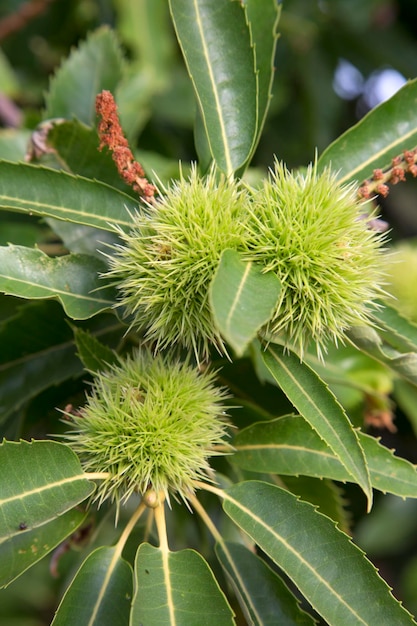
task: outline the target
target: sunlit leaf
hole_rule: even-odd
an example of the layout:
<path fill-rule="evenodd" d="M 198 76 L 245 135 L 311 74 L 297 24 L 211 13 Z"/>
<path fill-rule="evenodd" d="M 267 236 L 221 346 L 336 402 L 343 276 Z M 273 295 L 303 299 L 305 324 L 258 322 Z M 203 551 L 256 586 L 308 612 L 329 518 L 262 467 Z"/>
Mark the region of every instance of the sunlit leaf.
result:
<path fill-rule="evenodd" d="M 93 626 L 128 626 L 133 588 L 133 579 L 131 566 L 122 558 L 115 547 L 100 547 L 90 554 L 79 569 L 61 601 L 52 624 L 54 626 L 66 626 L 70 624 L 75 624 Z"/>
<path fill-rule="evenodd" d="M 415 104 L 417 97 L 417 78 L 410 81 L 392 97 L 373 109 L 355 125 L 335 140 L 321 155 L 318 164 L 319 170 L 330 165 L 334 171 L 338 173 L 339 183 L 345 183 L 353 180 L 362 181 L 371 176 L 374 169 L 388 167 L 395 156 L 400 155 L 405 150 L 410 150 L 417 146 L 417 110 Z"/>
<path fill-rule="evenodd" d="M 271 345 L 263 352 L 263 358 L 266 366 L 288 398 L 299 412 L 331 449 L 356 482 L 360 485 L 368 499 L 368 507 L 372 502 L 372 492 L 369 475 L 363 451 L 355 431 L 344 410 L 328 387 L 306 363 L 301 363 L 299 357 L 277 345 Z"/>
<path fill-rule="evenodd" d="M 226 512 L 290 578 L 313 607 L 329 624 L 352 626 L 360 624 L 397 624 L 402 626 L 414 624 L 411 616 L 392 596 L 388 586 L 379 576 L 374 567 L 344 533 L 339 530 L 331 520 L 317 512 L 311 504 L 298 500 L 296 496 L 276 486 L 256 481 L 250 481 L 227 488 L 223 507 Z"/>
<path fill-rule="evenodd" d="M 220 626 L 234 624 L 233 613 L 217 583 L 208 565 L 201 555 L 192 550 L 183 550 L 176 552 L 168 552 L 145 543 L 139 547 L 135 563 L 136 591 L 132 607 L 131 626 L 138 626 L 145 624 L 160 624 L 176 626 L 199 626 L 210 623 Z"/>
<path fill-rule="evenodd" d="M 240 3 L 227 0 L 170 0 L 170 8 L 177 35 L 195 91 L 212 155 L 219 168 L 227 174 L 232 174 L 245 163 L 251 153 L 255 138 L 258 121 L 257 80 L 255 69 L 255 60 L 245 13 Z"/>
<path fill-rule="evenodd" d="M 115 225 L 128 229 L 132 222 L 132 216 L 137 209 L 137 205 L 132 197 L 118 190 L 103 183 L 72 175 L 65 172 L 28 164 L 0 161 L 0 208 L 30 214 L 45 216 L 107 230 L 113 231 Z"/>
<path fill-rule="evenodd" d="M 30 529 L 26 528 L 27 523 L 25 519 L 20 520 L 18 528 L 19 532 L 9 539 L 4 539 L 0 543 L 0 587 L 6 586 L 49 553 L 77 529 L 82 523 L 86 516 L 84 512 L 77 509 L 73 509 L 43 525 Z"/>
<path fill-rule="evenodd" d="M 52 298 L 57 298 L 63 306 L 66 313 L 73 319 L 86 319 L 112 307 L 115 301 L 115 296 L 113 288 L 109 288 L 100 277 L 100 273 L 106 270 L 106 264 L 95 257 L 74 254 L 53 258 L 49 257 L 39 249 L 35 249 L 12 245 L 5 247 L 0 247 L 0 289 L 3 293 L 29 299 Z"/>
<path fill-rule="evenodd" d="M 295 476 L 300 475 L 332 479 L 343 482 L 352 481 L 352 478 L 331 450 L 304 419 L 297 415 L 290 415 L 267 421 L 258 422 L 246 428 L 236 435 L 233 443 L 237 453 L 229 458 L 231 462 L 249 471 Z M 417 498 L 417 467 L 406 460 L 394 455 L 392 451 L 379 443 L 377 439 L 363 433 L 359 433 L 359 438 L 369 469 L 372 487 L 386 493 L 391 493 L 405 497 Z"/>
<path fill-rule="evenodd" d="M 67 445 L 51 441 L 15 442 L 4 442 L 0 446 L 0 466 L 2 470 L 0 476 L 0 542 L 11 539 L 21 533 L 21 524 L 24 523 L 25 529 L 32 530 L 56 518 L 86 499 L 94 489 L 94 484 L 85 478 L 78 458 Z"/>
<path fill-rule="evenodd" d="M 242 261 L 238 252 L 231 250 L 225 250 L 222 254 L 219 265 L 210 288 L 210 299 L 215 321 L 222 335 L 240 357 L 250 342 L 254 339 L 258 331 L 270 318 L 277 303 L 281 287 L 279 280 L 273 272 L 262 273 L 262 269 L 253 263 Z"/>

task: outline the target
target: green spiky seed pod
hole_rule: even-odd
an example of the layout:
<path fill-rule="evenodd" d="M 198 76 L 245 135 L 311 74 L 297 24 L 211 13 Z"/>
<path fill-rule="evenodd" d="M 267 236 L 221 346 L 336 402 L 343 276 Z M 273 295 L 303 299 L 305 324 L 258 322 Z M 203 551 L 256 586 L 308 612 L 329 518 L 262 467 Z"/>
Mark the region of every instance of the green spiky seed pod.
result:
<path fill-rule="evenodd" d="M 125 502 L 135 491 L 143 495 L 150 490 L 169 500 L 170 494 L 185 499 L 194 491 L 194 481 L 207 479 L 210 468 L 208 460 L 212 455 L 221 454 L 215 447 L 221 445 L 223 450 L 229 446 L 223 441 L 228 423 L 222 418 L 225 414 L 223 403 L 227 396 L 225 390 L 214 385 L 215 373 L 201 373 L 190 365 L 160 354 L 154 358 L 148 350 L 143 350 L 96 376 L 85 406 L 75 415 L 70 415 L 74 430 L 65 435 L 73 450 L 77 453 L 86 472 L 108 472 L 108 477 L 99 484 L 95 496 L 99 504 L 108 499 L 119 504 Z"/>
<path fill-rule="evenodd" d="M 381 294 L 382 264 L 382 236 L 369 228 L 363 206 L 358 202 L 356 185 L 339 185 L 335 176 L 328 168 L 319 174 L 315 165 L 310 165 L 304 173 L 290 173 L 283 164 L 276 162 L 274 171 L 254 195 L 248 236 L 249 258 L 263 264 L 266 271 L 274 271 L 283 285 L 279 303 L 269 325 L 269 331 L 282 336 L 287 343 L 295 346 L 302 356 L 308 344 L 314 342 L 320 357 L 329 341 L 342 342 L 348 328 L 369 321 L 372 301 Z"/>
<path fill-rule="evenodd" d="M 389 304 L 396 307 L 400 312 L 414 322 L 417 323 L 417 293 L 416 289 L 417 281 L 417 240 L 401 242 L 393 248 L 394 252 L 390 263 L 387 270 L 387 291 L 395 297 L 395 300 L 390 299 Z"/>
<path fill-rule="evenodd" d="M 224 344 L 212 318 L 208 297 L 209 287 L 223 250 L 227 248 L 237 249 L 242 246 L 245 236 L 244 220 L 247 219 L 246 198 L 237 182 L 223 178 L 217 179 L 214 170 L 203 180 L 194 167 L 188 180 L 183 177 L 170 187 L 162 190 L 160 201 L 153 206 L 149 206 L 145 214 L 137 215 L 131 231 L 127 233 L 120 233 L 124 243 L 110 259 L 110 270 L 108 274 L 120 291 L 120 305 L 124 307 L 126 314 L 133 317 L 132 327 L 146 328 L 146 338 L 155 342 L 156 348 L 164 348 L 178 343 L 188 349 L 193 350 L 198 360 L 205 359 L 208 355 L 211 344 L 224 353 Z"/>

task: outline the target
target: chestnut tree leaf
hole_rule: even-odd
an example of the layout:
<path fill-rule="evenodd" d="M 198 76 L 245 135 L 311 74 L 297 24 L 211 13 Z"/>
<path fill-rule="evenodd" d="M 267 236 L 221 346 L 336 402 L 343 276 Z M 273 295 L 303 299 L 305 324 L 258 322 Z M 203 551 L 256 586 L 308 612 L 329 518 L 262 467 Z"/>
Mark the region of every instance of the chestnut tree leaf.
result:
<path fill-rule="evenodd" d="M 135 563 L 136 593 L 133 601 L 131 621 L 132 626 L 143 624 L 156 624 L 198 626 L 208 623 L 208 614 L 210 617 L 210 622 L 219 626 L 230 626 L 234 625 L 233 612 L 207 563 L 202 556 L 193 550 L 187 549 L 176 552 L 172 552 L 143 543 L 138 550 Z"/>
<path fill-rule="evenodd" d="M 351 328 L 348 332 L 347 335 L 352 344 L 364 353 L 381 363 L 384 364 L 403 378 L 414 385 L 417 385 L 417 351 L 412 351 L 402 352 L 385 342 L 383 338 L 386 333 L 379 334 L 376 330 L 371 327 L 364 326 Z M 386 341 L 392 340 L 397 346 L 402 337 L 390 333 Z"/>
<path fill-rule="evenodd" d="M 393 347 L 398 350 L 406 352 L 411 351 L 417 352 L 417 325 L 401 315 L 395 308 L 388 306 L 385 302 L 381 308 L 376 308 L 373 312 L 373 316 L 377 321 L 378 331 L 382 338 Z"/>
<path fill-rule="evenodd" d="M 244 545 L 230 542 L 223 542 L 216 545 L 216 554 L 222 566 L 237 590 L 245 612 L 251 618 L 249 623 L 259 626 L 274 626 L 278 624 L 289 626 L 314 626 L 315 620 L 306 613 L 301 610 L 299 601 L 294 596 L 279 576 L 261 559 L 253 552 L 249 550 Z"/>
<path fill-rule="evenodd" d="M 21 410 L 25 403 L 52 385 L 57 385 L 64 381 L 82 374 L 82 365 L 77 357 L 71 330 L 63 314 L 62 308 L 58 303 L 51 300 L 24 302 L 16 313 L 0 325 L 0 343 L 2 347 L 0 354 L 0 422 L 6 420 L 14 411 Z"/>
<path fill-rule="evenodd" d="M 107 369 L 112 364 L 121 364 L 117 353 L 107 346 L 102 343 L 90 333 L 80 328 L 74 327 L 73 330 L 79 358 L 80 358 L 85 368 L 91 372 L 98 372 Z"/>
<path fill-rule="evenodd" d="M 352 477 L 331 449 L 319 436 L 303 417 L 296 415 L 286 415 L 275 419 L 258 422 L 242 430 L 235 436 L 233 443 L 236 453 L 228 458 L 230 462 L 244 469 L 254 472 L 294 476 L 300 475 L 321 478 L 327 478 L 343 482 L 352 482 Z M 380 444 L 374 437 L 359 432 L 358 437 L 364 452 L 370 475 L 372 487 L 386 493 L 390 493 L 407 498 L 417 498 L 417 467 L 405 459 L 395 456 L 393 451 Z"/>
<path fill-rule="evenodd" d="M 246 13 L 252 44 L 254 47 L 256 70 L 258 78 L 258 116 L 257 133 L 252 152 L 254 151 L 260 138 L 271 100 L 271 91 L 273 82 L 275 67 L 275 50 L 278 37 L 277 30 L 279 20 L 281 12 L 281 6 L 274 0 L 244 0 L 243 5 Z"/>
<path fill-rule="evenodd" d="M 372 503 L 372 491 L 369 474 L 364 455 L 358 436 L 344 410 L 328 387 L 320 378 L 305 362 L 301 362 L 298 356 L 278 345 L 270 345 L 263 353 L 263 359 L 266 366 L 282 390 L 298 411 L 332 450 L 342 464 L 363 490 L 368 500 L 368 506 L 370 510 Z"/>
<path fill-rule="evenodd" d="M 121 557 L 116 547 L 105 547 L 94 550 L 85 560 L 66 591 L 50 626 L 65 626 L 69 624 L 83 624 L 91 626 L 128 626 L 133 588 L 133 575 L 131 565 Z"/>
<path fill-rule="evenodd" d="M 40 250 L 18 246 L 11 245 L 6 247 L 0 247 L 0 291 L 6 294 L 28 299 L 55 298 L 59 300 L 69 317 L 80 320 L 89 318 L 113 306 L 115 301 L 114 289 L 109 287 L 100 275 L 107 267 L 104 261 L 88 255 L 73 254 L 52 258 L 48 256 Z"/>
<path fill-rule="evenodd" d="M 252 151 L 256 137 L 258 122 L 258 86 L 254 52 L 244 9 L 241 3 L 228 0 L 169 0 L 170 8 L 175 29 L 194 88 L 202 120 L 212 156 L 220 169 L 230 176 L 246 162 Z"/>
<path fill-rule="evenodd" d="M 287 575 L 312 606 L 328 624 L 342 624 L 346 626 L 356 626 L 360 624 L 397 624 L 403 626 L 415 624 L 411 616 L 391 594 L 388 585 L 379 576 L 376 569 L 365 557 L 362 551 L 352 543 L 350 537 L 338 529 L 333 521 L 316 511 L 312 504 L 301 501 L 298 497 L 279 487 L 258 481 L 249 481 L 226 488 L 223 506 L 226 513 Z"/>
<path fill-rule="evenodd" d="M 95 106 L 95 96 L 103 90 L 114 92 L 122 77 L 123 65 L 122 52 L 114 33 L 109 27 L 102 27 L 93 33 L 72 52 L 53 76 L 46 98 L 46 105 L 45 118 L 76 118 L 87 125 L 93 125 L 96 119 Z"/>
<path fill-rule="evenodd" d="M 329 165 L 338 175 L 339 183 L 346 183 L 354 180 L 360 182 L 372 176 L 373 170 L 379 168 L 384 168 L 390 165 L 393 158 L 399 155 L 405 150 L 409 150 L 417 147 L 417 78 L 408 82 L 395 94 L 391 98 L 374 108 L 355 125 L 340 136 L 321 154 L 318 163 L 319 171 Z"/>
<path fill-rule="evenodd" d="M 56 518 L 86 499 L 94 490 L 94 484 L 86 478 L 78 458 L 67 445 L 51 441 L 14 442 L 4 441 L 0 445 L 0 465 L 2 469 L 0 476 L 0 542 L 11 540 L 22 532 L 22 525 L 28 530 L 36 528 Z"/>
<path fill-rule="evenodd" d="M 0 542 L 0 587 L 5 587 L 17 578 L 60 544 L 80 526 L 86 518 L 85 512 L 74 508 L 43 525 L 32 528 L 27 527 L 27 516 L 19 522 L 18 532 L 8 539 Z"/>
<path fill-rule="evenodd" d="M 119 190 L 97 181 L 72 175 L 66 172 L 24 163 L 14 163 L 0 160 L 0 209 L 21 212 L 31 215 L 45 216 L 111 231 L 117 226 L 127 229 L 131 226 L 134 212 L 138 210 L 138 203 L 130 196 Z"/>
<path fill-rule="evenodd" d="M 221 258 L 210 288 L 210 301 L 215 321 L 223 337 L 232 347 L 238 356 L 242 355 L 249 343 L 255 338 L 258 331 L 271 317 L 278 300 L 281 288 L 279 280 L 273 272 L 263 273 L 262 268 L 255 263 L 243 261 L 237 251 L 228 249 L 222 252 Z"/>

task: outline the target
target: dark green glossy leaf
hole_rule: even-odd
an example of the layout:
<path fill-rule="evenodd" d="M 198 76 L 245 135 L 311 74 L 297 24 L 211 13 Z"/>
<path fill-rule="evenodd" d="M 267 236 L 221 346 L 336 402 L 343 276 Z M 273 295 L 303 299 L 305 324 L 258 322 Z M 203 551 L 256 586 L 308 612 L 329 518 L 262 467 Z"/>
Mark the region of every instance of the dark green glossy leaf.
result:
<path fill-rule="evenodd" d="M 100 273 L 106 270 L 106 263 L 92 256 L 74 254 L 61 257 L 51 258 L 38 249 L 27 248 L 20 246 L 0 247 L 0 289 L 3 293 L 29 299 L 48 298 L 57 298 L 61 303 L 66 313 L 73 319 L 86 319 L 112 307 L 115 301 L 114 289 L 107 286 L 104 280 L 100 279 Z"/>
<path fill-rule="evenodd" d="M 313 626 L 316 622 L 300 609 L 299 602 L 293 595 L 278 575 L 271 570 L 266 563 L 243 545 L 229 542 L 216 545 L 216 554 L 222 566 L 229 576 L 239 594 L 242 608 L 248 617 L 248 623 L 258 626 L 307 626 Z"/>
<path fill-rule="evenodd" d="M 238 356 L 242 355 L 248 345 L 256 336 L 257 332 L 271 317 L 277 303 L 281 288 L 280 282 L 274 273 L 263 273 L 262 268 L 253 263 L 242 261 L 239 253 L 233 250 L 226 250 L 222 253 L 219 265 L 210 288 L 210 301 L 215 321 L 222 335 L 235 351 Z"/>
<path fill-rule="evenodd" d="M 244 0 L 244 6 L 247 17 L 252 43 L 254 47 L 256 68 L 258 80 L 258 115 L 257 134 L 254 150 L 260 138 L 269 107 L 271 96 L 271 92 L 275 69 L 274 65 L 275 59 L 275 51 L 277 39 L 277 28 L 281 10 L 281 6 L 274 0 Z"/>
<path fill-rule="evenodd" d="M 343 183 L 355 180 L 360 182 L 371 176 L 374 169 L 388 167 L 395 156 L 400 155 L 405 150 L 410 150 L 417 146 L 417 78 L 410 81 L 392 97 L 369 112 L 363 119 L 333 142 L 321 155 L 318 164 L 319 170 L 329 165 L 338 174 L 339 182 Z"/>
<path fill-rule="evenodd" d="M 369 475 L 362 448 L 359 442 L 358 437 L 344 410 L 328 387 L 310 367 L 305 363 L 300 362 L 299 357 L 277 345 L 270 345 L 263 354 L 265 364 L 293 405 L 330 448 L 354 479 L 362 488 L 368 499 L 369 509 L 372 502 L 372 492 Z"/>
<path fill-rule="evenodd" d="M 201 555 L 192 550 L 183 550 L 176 552 L 168 552 L 145 543 L 139 547 L 135 563 L 136 591 L 132 607 L 131 626 L 139 626 L 143 624 L 155 625 L 190 626 L 209 626 L 213 624 L 220 626 L 234 624 L 233 613 L 217 583 L 208 565 Z"/>
<path fill-rule="evenodd" d="M 45 118 L 64 118 L 71 119 L 75 117 L 80 121 L 89 125 L 94 124 L 96 119 L 95 106 L 96 95 L 104 89 L 114 92 L 122 76 L 122 54 L 113 32 L 108 27 L 103 27 L 90 35 L 63 63 L 51 81 L 49 92 L 46 96 L 46 105 Z"/>
<path fill-rule="evenodd" d="M 0 246 L 6 246 L 11 242 L 20 245 L 30 247 L 35 247 L 42 239 L 45 230 L 37 223 L 28 223 L 14 219 L 8 220 L 6 216 L 1 216 L 0 241 Z M 20 217 L 26 218 L 26 216 L 13 214 L 13 218 Z"/>
<path fill-rule="evenodd" d="M 78 458 L 67 445 L 51 441 L 13 442 L 4 441 L 0 446 L 0 465 L 2 469 L 0 476 L 0 541 L 10 540 L 21 533 L 20 526 L 23 521 L 28 530 L 36 528 L 56 518 L 86 499 L 94 491 L 94 484 L 85 478 Z"/>
<path fill-rule="evenodd" d="M 254 145 L 258 121 L 257 83 L 254 54 L 244 10 L 240 3 L 227 0 L 170 0 L 170 8 L 177 35 L 196 94 L 212 155 L 219 168 L 227 174 L 232 174 L 247 161 Z"/>
<path fill-rule="evenodd" d="M 88 556 L 75 576 L 64 596 L 59 606 L 52 624 L 54 626 L 67 626 L 71 624 L 82 626 L 128 626 L 133 588 L 133 579 L 131 566 L 121 558 L 116 547 L 102 547 L 97 549 Z"/>
<path fill-rule="evenodd" d="M 346 511 L 346 500 L 345 495 L 341 488 L 335 484 L 332 480 L 312 477 L 308 476 L 280 476 L 280 486 L 284 487 L 304 501 L 309 502 L 318 508 L 319 512 L 325 515 L 337 523 L 340 529 L 349 534 L 351 531 L 351 516 L 350 512 Z"/>
<path fill-rule="evenodd" d="M 132 197 L 103 183 L 75 176 L 64 172 L 28 164 L 0 161 L 0 208 L 30 214 L 45 216 L 112 231 L 115 225 L 128 229 L 132 222 L 132 215 L 138 208 Z"/>
<path fill-rule="evenodd" d="M 3 348 L 0 352 L 0 423 L 6 420 L 16 411 L 20 411 L 20 420 L 23 406 L 43 391 L 70 379 L 80 377 L 84 371 L 83 365 L 76 354 L 73 333 L 59 303 L 50 300 L 21 303 L 17 312 L 0 324 L 0 344 Z M 112 346 L 117 345 L 124 330 L 113 314 L 102 314 L 93 318 L 88 323 L 84 322 L 82 327 L 88 327 L 95 337 L 101 337 Z M 6 302 L 13 302 L 14 298 L 2 296 Z"/>
<path fill-rule="evenodd" d="M 24 517 L 19 523 L 19 532 L 11 538 L 0 542 L 0 587 L 5 587 L 49 553 L 77 529 L 82 523 L 86 517 L 84 512 L 77 509 L 72 509 L 53 520 L 41 526 L 34 528 L 26 528 L 27 523 Z"/>
<path fill-rule="evenodd" d="M 199 162 L 199 168 L 202 174 L 206 174 L 208 172 L 213 161 L 213 157 L 205 128 L 203 115 L 199 106 L 197 106 L 196 109 L 194 127 L 194 140 Z"/>
<path fill-rule="evenodd" d="M 91 372 L 97 372 L 108 369 L 109 365 L 119 363 L 119 359 L 116 353 L 110 348 L 101 343 L 99 340 L 90 333 L 78 328 L 74 327 L 74 335 L 79 357 L 84 365 L 85 368 Z"/>
<path fill-rule="evenodd" d="M 119 174 L 110 152 L 105 149 L 99 151 L 99 139 L 96 129 L 88 127 L 77 120 L 64 120 L 60 123 L 54 124 L 48 134 L 47 145 L 54 150 L 59 162 L 63 168 L 70 172 L 92 180 L 99 180 L 132 196 L 135 202 L 134 193 L 130 187 L 124 183 Z"/>
<path fill-rule="evenodd" d="M 0 354 L 0 390 L 1 406 L 0 421 L 4 420 L 15 411 L 22 407 L 26 402 L 45 389 L 82 373 L 82 365 L 76 355 L 71 330 L 65 320 L 60 306 L 52 300 L 26 303 L 20 307 L 18 312 L 0 325 L 0 343 L 2 347 Z"/>
<path fill-rule="evenodd" d="M 289 577 L 317 612 L 331 625 L 356 626 L 360 624 L 394 624 L 404 626 L 414 624 L 412 618 L 391 594 L 388 586 L 379 576 L 375 568 L 345 534 L 340 531 L 331 520 L 317 512 L 311 504 L 300 501 L 297 497 L 278 487 L 257 481 L 249 481 L 228 488 L 225 493 L 224 510 L 251 538 Z"/>
<path fill-rule="evenodd" d="M 331 450 L 303 418 L 296 415 L 288 415 L 272 420 L 255 423 L 238 433 L 233 442 L 236 452 L 229 460 L 234 464 L 250 471 L 295 476 L 301 475 L 322 478 L 328 478 L 343 482 L 352 481 L 352 478 Z M 372 487 L 386 493 L 391 493 L 404 497 L 417 498 L 417 467 L 406 460 L 394 455 L 392 451 L 379 443 L 377 439 L 363 433 L 359 433 L 359 438 L 369 469 Z"/>

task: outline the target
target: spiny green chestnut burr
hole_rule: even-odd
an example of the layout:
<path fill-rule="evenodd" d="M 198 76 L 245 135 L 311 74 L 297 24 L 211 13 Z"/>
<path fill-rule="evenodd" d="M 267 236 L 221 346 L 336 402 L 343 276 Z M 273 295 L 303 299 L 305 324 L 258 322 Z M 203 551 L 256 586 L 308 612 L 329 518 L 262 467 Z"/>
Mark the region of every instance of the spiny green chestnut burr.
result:
<path fill-rule="evenodd" d="M 383 295 L 384 257 L 383 236 L 370 228 L 374 215 L 367 217 L 363 204 L 359 201 L 356 184 L 340 185 L 334 173 L 327 169 L 319 173 L 316 165 L 311 165 L 303 172 L 293 174 L 277 161 L 274 170 L 258 189 L 253 189 L 229 178 L 217 178 L 213 169 L 206 178 L 201 178 L 194 167 L 188 180 L 183 177 L 161 193 L 161 200 L 136 217 L 130 233 L 119 232 L 123 242 L 109 259 L 110 267 L 108 274 L 120 291 L 120 304 L 131 319 L 131 326 L 144 329 L 146 339 L 153 341 L 156 349 L 178 344 L 194 351 L 198 361 L 208 357 L 211 345 L 225 354 L 224 343 L 213 319 L 209 301 L 209 289 L 223 251 L 228 248 L 241 252 L 243 259 L 258 262 L 265 271 L 274 271 L 282 285 L 279 302 L 266 329 L 266 336 L 293 346 L 303 356 L 308 344 L 315 344 L 318 355 L 322 356 L 328 343 L 344 341 L 346 331 L 352 326 L 370 322 L 374 298 Z"/>
<path fill-rule="evenodd" d="M 355 184 L 339 185 L 334 173 L 327 169 L 319 173 L 316 165 L 310 165 L 306 171 L 293 174 L 283 164 L 276 162 L 274 170 L 259 189 L 253 192 L 253 201 L 250 207 L 251 218 L 247 227 L 248 259 L 261 263 L 266 271 L 274 271 L 282 283 L 280 299 L 268 327 L 271 336 L 278 335 L 297 349 L 302 356 L 308 344 L 314 342 L 319 356 L 323 354 L 329 341 L 336 343 L 343 341 L 348 327 L 369 323 L 374 299 L 382 294 L 383 270 L 384 265 L 382 245 L 384 237 L 372 230 L 367 222 L 375 216 L 367 217 L 362 204 L 358 200 Z"/>
<path fill-rule="evenodd" d="M 178 344 L 195 352 L 197 360 L 203 360 L 208 357 L 211 346 L 215 346 L 221 353 L 225 352 L 222 338 L 215 325 L 210 308 L 208 296 L 210 284 L 218 265 L 222 251 L 227 248 L 238 249 L 242 248 L 246 234 L 244 223 L 247 218 L 247 197 L 238 182 L 224 178 L 217 179 L 214 169 L 203 179 L 194 167 L 188 179 L 182 177 L 166 189 L 162 189 L 159 201 L 148 207 L 144 213 L 135 216 L 132 228 L 128 233 L 119 232 L 124 244 L 116 248 L 116 255 L 109 257 L 110 267 L 109 275 L 120 292 L 120 304 L 132 319 L 131 326 L 145 329 L 145 338 L 154 342 L 156 350 Z"/>
<path fill-rule="evenodd" d="M 155 358 L 148 350 L 143 349 L 96 375 L 85 405 L 76 415 L 71 415 L 73 430 L 66 435 L 70 445 L 79 456 L 85 472 L 107 473 L 108 477 L 100 482 L 94 497 L 99 504 L 108 499 L 122 505 L 135 491 L 145 497 L 149 489 L 169 501 L 170 494 L 185 500 L 195 491 L 194 481 L 208 479 L 210 472 L 209 458 L 232 448 L 224 441 L 227 426 L 224 403 L 227 396 L 225 390 L 215 385 L 215 373 L 206 371 L 201 373 L 189 364 L 159 353 Z"/>

